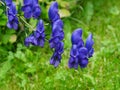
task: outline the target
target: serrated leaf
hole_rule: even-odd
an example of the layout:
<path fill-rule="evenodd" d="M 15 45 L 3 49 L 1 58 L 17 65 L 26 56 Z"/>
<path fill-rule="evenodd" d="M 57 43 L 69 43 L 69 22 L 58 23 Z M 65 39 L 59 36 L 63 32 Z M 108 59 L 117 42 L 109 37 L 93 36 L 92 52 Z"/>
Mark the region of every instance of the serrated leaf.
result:
<path fill-rule="evenodd" d="M 4 78 L 5 77 L 7 73 L 10 69 L 12 67 L 11 60 L 7 60 L 9 61 L 4 62 L 3 66 L 0 68 L 0 78 Z"/>
<path fill-rule="evenodd" d="M 60 9 L 59 12 L 61 18 L 63 17 L 67 17 L 71 15 L 70 14 L 69 10 L 65 9 Z"/>

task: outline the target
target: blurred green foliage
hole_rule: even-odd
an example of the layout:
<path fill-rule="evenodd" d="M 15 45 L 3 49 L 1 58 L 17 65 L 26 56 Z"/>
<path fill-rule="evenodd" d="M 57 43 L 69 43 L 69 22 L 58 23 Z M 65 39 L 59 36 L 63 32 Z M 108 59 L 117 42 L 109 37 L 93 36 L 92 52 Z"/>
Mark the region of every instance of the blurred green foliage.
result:
<path fill-rule="evenodd" d="M 53 66 L 49 65 L 49 60 L 52 55 L 52 51 L 49 47 L 49 43 L 46 41 L 44 48 L 37 47 L 33 46 L 27 47 L 24 46 L 24 39 L 36 28 L 37 20 L 31 19 L 27 20 L 23 17 L 23 13 L 19 10 L 22 5 L 22 0 L 14 0 L 17 6 L 18 11 L 19 15 L 18 14 L 20 24 L 19 25 L 19 30 L 17 31 L 11 30 L 6 27 L 7 19 L 5 12 L 5 8 L 0 2 L 0 90 L 119 90 L 120 88 L 120 40 L 119 35 L 120 37 L 120 30 L 119 32 L 120 26 L 120 0 L 56 0 L 59 4 L 59 12 L 64 23 L 64 27 L 65 37 L 64 41 L 65 45 L 65 50 L 62 56 L 62 61 L 58 68 L 54 68 Z M 80 27 L 83 29 L 84 39 L 91 32 L 93 33 L 95 45 L 94 44 L 95 52 L 93 57 L 91 58 L 87 68 L 83 69 L 74 70 L 68 68 L 67 63 L 69 58 L 69 54 L 71 46 L 71 34 L 73 30 Z M 40 17 L 44 20 L 45 26 L 45 32 L 48 36 L 47 35 L 47 39 L 49 39 L 51 31 L 50 23 L 48 19 L 48 9 L 52 0 L 39 0 L 40 5 L 42 9 L 42 13 Z"/>

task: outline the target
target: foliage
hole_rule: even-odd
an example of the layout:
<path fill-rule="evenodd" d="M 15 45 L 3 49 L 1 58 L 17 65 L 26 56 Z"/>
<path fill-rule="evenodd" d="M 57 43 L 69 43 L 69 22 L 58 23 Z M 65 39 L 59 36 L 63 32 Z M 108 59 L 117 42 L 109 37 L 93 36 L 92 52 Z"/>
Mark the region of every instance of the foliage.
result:
<path fill-rule="evenodd" d="M 20 12 L 20 8 L 22 4 L 22 0 L 14 0 L 17 5 L 17 9 L 19 9 L 20 14 L 19 18 L 20 24 L 18 31 L 11 30 L 6 27 L 7 19 L 5 12 L 5 8 L 0 2 L 0 90 L 20 90 L 24 89 L 31 90 L 80 90 L 78 89 L 85 90 L 119 90 L 120 88 L 120 61 L 120 35 L 119 31 L 120 27 L 120 16 L 119 18 L 120 12 L 120 0 L 57 0 L 60 6 L 60 13 L 65 25 L 64 27 L 65 37 L 64 41 L 65 45 L 65 51 L 63 55 L 62 61 L 58 68 L 54 68 L 53 66 L 49 65 L 49 60 L 53 52 L 50 49 L 48 42 L 45 43 L 45 47 L 43 48 L 31 46 L 28 48 L 24 46 L 24 41 L 25 37 L 29 35 L 34 29 L 38 21 L 33 19 L 28 20 L 24 20 L 23 13 Z M 93 37 L 95 42 L 94 49 L 95 47 L 95 52 L 94 56 L 90 60 L 88 67 L 84 69 L 75 70 L 73 69 L 69 69 L 67 64 L 69 57 L 71 45 L 71 39 L 70 41 L 71 34 L 73 30 L 80 27 L 83 28 L 84 36 L 83 38 L 87 38 L 87 36 L 91 31 L 93 33 Z M 46 26 L 45 31 L 48 35 L 47 38 L 50 39 L 51 28 L 49 24 L 47 11 L 50 4 L 51 0 L 39 0 L 40 5 L 42 9 L 42 13 L 41 17 L 44 21 Z"/>

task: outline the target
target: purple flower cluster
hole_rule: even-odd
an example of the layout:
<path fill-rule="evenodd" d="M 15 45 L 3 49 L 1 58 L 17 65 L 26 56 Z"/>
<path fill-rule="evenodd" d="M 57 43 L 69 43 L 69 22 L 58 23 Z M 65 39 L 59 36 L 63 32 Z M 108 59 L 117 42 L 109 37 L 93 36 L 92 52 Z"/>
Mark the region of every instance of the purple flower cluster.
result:
<path fill-rule="evenodd" d="M 48 15 L 49 13 L 49 18 L 52 23 L 52 30 L 51 39 L 49 40 L 50 46 L 53 50 L 54 48 L 54 52 L 50 60 L 50 64 L 54 65 L 54 67 L 57 67 L 61 61 L 61 55 L 64 51 L 64 43 L 62 41 L 64 38 L 63 25 L 64 27 L 63 22 L 60 18 L 59 14 L 58 13 L 58 3 L 57 2 L 53 2 L 50 7 L 49 10 Z"/>
<path fill-rule="evenodd" d="M 72 34 L 71 38 L 72 46 L 70 53 L 70 60 L 69 58 L 68 64 L 69 68 L 73 68 L 77 69 L 79 64 L 81 68 L 85 68 L 86 67 L 88 63 L 88 58 L 89 60 L 90 56 L 91 58 L 94 52 L 93 45 L 94 43 L 92 39 L 92 34 L 89 34 L 89 35 L 86 41 L 86 43 L 84 46 L 84 42 L 82 38 L 82 29 L 76 29 Z"/>
<path fill-rule="evenodd" d="M 43 47 L 44 46 L 45 38 L 44 28 L 44 24 L 42 20 L 40 20 L 37 25 L 37 27 L 35 31 L 28 37 L 25 39 L 25 45 L 28 46 L 31 44 L 37 46 Z"/>
<path fill-rule="evenodd" d="M 28 19 L 32 17 L 37 18 L 39 17 L 41 13 L 41 9 L 39 5 L 38 0 L 24 0 L 23 4 L 24 2 L 24 7 L 23 5 L 22 10 L 24 13 L 24 17 Z"/>
<path fill-rule="evenodd" d="M 18 24 L 19 24 L 17 16 L 17 12 L 15 4 L 11 1 L 13 0 L 5 0 L 5 2 L 7 6 L 7 13 L 8 19 L 7 26 L 8 28 L 17 30 L 18 28 Z"/>

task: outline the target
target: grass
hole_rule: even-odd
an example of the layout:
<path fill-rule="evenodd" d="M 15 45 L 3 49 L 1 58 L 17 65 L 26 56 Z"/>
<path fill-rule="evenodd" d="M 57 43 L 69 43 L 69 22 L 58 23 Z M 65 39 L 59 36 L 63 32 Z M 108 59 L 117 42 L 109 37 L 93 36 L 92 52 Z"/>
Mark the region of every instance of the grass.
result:
<path fill-rule="evenodd" d="M 52 54 L 51 49 L 47 50 L 45 49 L 50 47 L 46 46 L 42 49 L 37 47 L 35 48 L 27 48 L 20 44 L 18 44 L 17 49 L 17 51 L 13 53 L 9 52 L 9 58 L 12 58 L 11 61 L 13 64 L 9 69 L 8 67 L 8 71 L 1 80 L 2 84 L 1 85 L 0 90 L 81 90 L 120 90 L 120 37 L 119 39 L 120 33 L 119 31 L 120 27 L 120 1 L 118 0 L 98 0 L 97 2 L 93 0 L 93 1 L 86 2 L 85 6 L 82 8 L 87 8 L 81 11 L 79 7 L 77 8 L 76 9 L 72 16 L 67 18 L 63 19 L 65 24 L 65 41 L 64 39 L 65 45 L 65 51 L 63 55 L 62 61 L 58 68 L 54 68 L 53 66 L 49 65 L 49 58 L 50 58 Z M 91 33 L 92 31 L 95 44 L 94 46 L 95 50 L 94 56 L 91 58 L 87 68 L 83 69 L 73 70 L 75 69 L 69 69 L 67 65 L 67 64 L 69 57 L 69 53 L 71 45 L 70 42 L 70 36 L 73 30 L 81 26 L 83 30 L 84 40 L 85 40 L 90 31 Z M 14 57 L 11 56 L 13 55 Z"/>

